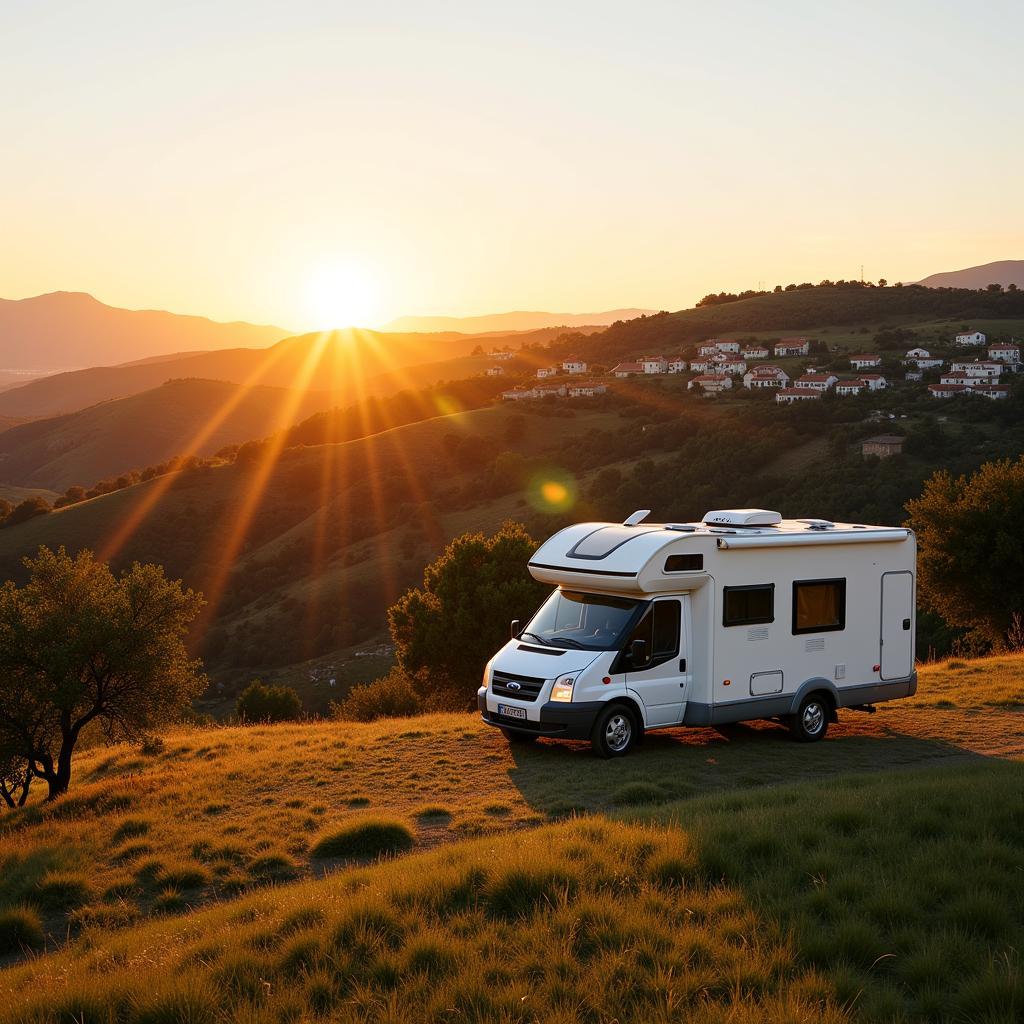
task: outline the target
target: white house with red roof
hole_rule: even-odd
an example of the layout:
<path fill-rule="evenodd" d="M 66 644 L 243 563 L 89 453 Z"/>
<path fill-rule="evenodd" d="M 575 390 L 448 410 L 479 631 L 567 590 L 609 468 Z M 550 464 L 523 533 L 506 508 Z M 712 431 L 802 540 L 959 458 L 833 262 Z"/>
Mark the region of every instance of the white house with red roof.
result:
<path fill-rule="evenodd" d="M 840 396 L 850 396 L 859 395 L 868 388 L 866 382 L 860 379 L 853 379 L 849 380 L 841 380 L 835 384 L 835 393 Z"/>
<path fill-rule="evenodd" d="M 955 337 L 955 344 L 959 347 L 973 347 L 985 345 L 987 338 L 985 334 L 976 330 L 968 330 L 957 333 Z"/>
<path fill-rule="evenodd" d="M 914 366 L 922 370 L 942 366 L 944 361 L 940 358 L 934 358 L 929 351 L 923 348 L 918 347 L 912 349 L 907 352 L 903 362 L 904 366 Z"/>
<path fill-rule="evenodd" d="M 664 356 L 658 356 L 649 357 L 643 357 L 640 361 L 642 368 L 644 374 L 663 374 L 667 372 L 667 361 Z"/>
<path fill-rule="evenodd" d="M 544 379 L 556 376 L 558 372 L 558 368 L 553 366 L 546 367 L 541 367 L 536 370 L 536 377 L 539 379 Z"/>
<path fill-rule="evenodd" d="M 687 385 L 688 390 L 699 386 L 701 390 L 707 393 L 717 393 L 732 388 L 732 378 L 725 374 L 703 374 L 695 377 L 690 380 Z"/>
<path fill-rule="evenodd" d="M 585 397 L 593 397 L 607 392 L 607 385 L 598 381 L 579 381 L 568 384 L 568 397 L 572 398 Z"/>
<path fill-rule="evenodd" d="M 968 388 L 978 384 L 986 383 L 987 378 L 981 378 L 975 377 L 961 370 L 955 371 L 944 371 L 940 377 L 940 383 L 946 385 L 960 385 Z"/>
<path fill-rule="evenodd" d="M 758 388 L 783 388 L 791 381 L 789 375 L 780 367 L 769 364 L 760 364 L 747 371 L 743 376 L 744 387 L 749 389 Z"/>
<path fill-rule="evenodd" d="M 741 347 L 739 341 L 729 340 L 720 340 L 715 342 L 718 351 L 727 354 L 739 354 Z"/>
<path fill-rule="evenodd" d="M 838 379 L 834 374 L 828 373 L 806 373 L 795 381 L 795 388 L 816 390 L 822 392 L 827 391 L 837 383 Z"/>
<path fill-rule="evenodd" d="M 562 363 L 562 369 L 569 374 L 582 374 L 587 372 L 588 364 L 577 357 L 572 357 L 565 359 Z"/>
<path fill-rule="evenodd" d="M 677 374 L 686 371 L 688 365 L 686 360 L 682 356 L 670 357 L 667 363 L 667 372 L 670 374 Z"/>
<path fill-rule="evenodd" d="M 933 397 L 938 398 L 952 398 L 965 393 L 971 390 L 963 384 L 955 383 L 941 383 L 928 385 L 928 390 Z"/>
<path fill-rule="evenodd" d="M 951 370 L 965 373 L 969 376 L 979 378 L 993 379 L 998 378 L 1004 366 L 1003 362 L 974 360 L 969 362 L 951 362 Z"/>
<path fill-rule="evenodd" d="M 791 388 L 786 387 L 777 391 L 775 397 L 776 402 L 780 404 L 791 404 L 799 401 L 820 399 L 822 393 L 817 390 L 809 388 L 801 388 L 797 387 Z"/>
<path fill-rule="evenodd" d="M 742 358 L 735 358 L 721 353 L 711 359 L 711 366 L 709 372 L 722 373 L 733 375 L 741 375 L 747 371 L 747 363 Z"/>
<path fill-rule="evenodd" d="M 763 359 L 767 359 L 770 354 L 769 350 L 766 346 L 758 344 L 746 347 L 742 351 L 742 355 L 746 360 Z"/>
<path fill-rule="evenodd" d="M 701 344 L 698 349 L 698 356 L 705 357 L 709 357 L 719 352 L 717 339 L 711 339 Z"/>
<path fill-rule="evenodd" d="M 866 384 L 869 389 L 873 391 L 885 389 L 888 385 L 885 376 L 880 374 L 861 374 L 860 379 Z"/>
<path fill-rule="evenodd" d="M 1020 353 L 1020 347 L 1019 343 L 1014 342 L 1012 343 L 1000 343 L 989 346 L 988 351 L 989 359 L 995 361 L 1012 366 L 1015 366 L 1021 362 Z"/>
<path fill-rule="evenodd" d="M 848 357 L 853 369 L 869 369 L 881 365 L 882 357 L 877 354 L 859 354 Z"/>
<path fill-rule="evenodd" d="M 634 375 L 642 374 L 644 371 L 640 362 L 621 362 L 611 369 L 611 373 L 618 378 L 625 378 Z"/>
<path fill-rule="evenodd" d="M 774 353 L 776 357 L 801 356 L 805 356 L 809 354 L 810 346 L 810 339 L 803 337 L 796 338 L 784 338 L 774 345 Z"/>
<path fill-rule="evenodd" d="M 500 376 L 504 374 L 504 368 L 499 366 L 494 366 L 487 368 L 485 372 L 487 376 Z"/>
<path fill-rule="evenodd" d="M 999 400 L 1008 398 L 1009 394 L 1009 387 L 1004 385 L 990 384 L 976 385 L 972 390 L 972 393 L 981 395 L 992 400 Z"/>

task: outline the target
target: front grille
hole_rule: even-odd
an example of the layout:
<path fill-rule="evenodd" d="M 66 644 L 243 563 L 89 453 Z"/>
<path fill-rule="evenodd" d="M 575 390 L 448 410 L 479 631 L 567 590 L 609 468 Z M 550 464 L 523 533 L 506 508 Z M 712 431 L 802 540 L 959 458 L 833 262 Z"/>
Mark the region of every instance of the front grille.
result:
<path fill-rule="evenodd" d="M 543 678 L 515 675 L 494 671 L 492 681 L 492 691 L 495 696 L 502 697 L 528 702 L 535 702 L 545 682 Z"/>

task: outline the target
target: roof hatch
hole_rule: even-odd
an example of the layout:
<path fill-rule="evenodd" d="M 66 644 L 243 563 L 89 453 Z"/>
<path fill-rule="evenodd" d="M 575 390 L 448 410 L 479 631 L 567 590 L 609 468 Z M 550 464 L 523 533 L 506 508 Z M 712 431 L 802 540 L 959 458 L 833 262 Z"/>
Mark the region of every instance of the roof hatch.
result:
<path fill-rule="evenodd" d="M 717 525 L 752 528 L 777 526 L 783 520 L 780 513 L 774 511 L 759 509 L 727 509 L 708 511 L 702 521 L 706 525 Z"/>

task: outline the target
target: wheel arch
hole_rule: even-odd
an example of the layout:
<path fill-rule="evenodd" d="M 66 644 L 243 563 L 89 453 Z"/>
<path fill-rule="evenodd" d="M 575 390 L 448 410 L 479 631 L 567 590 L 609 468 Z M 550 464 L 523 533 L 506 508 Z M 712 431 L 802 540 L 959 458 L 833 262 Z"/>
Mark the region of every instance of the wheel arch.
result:
<path fill-rule="evenodd" d="M 812 677 L 801 684 L 795 693 L 791 702 L 790 714 L 796 714 L 805 698 L 814 693 L 821 693 L 830 701 L 830 714 L 833 719 L 840 704 L 838 691 L 833 682 L 823 677 Z"/>

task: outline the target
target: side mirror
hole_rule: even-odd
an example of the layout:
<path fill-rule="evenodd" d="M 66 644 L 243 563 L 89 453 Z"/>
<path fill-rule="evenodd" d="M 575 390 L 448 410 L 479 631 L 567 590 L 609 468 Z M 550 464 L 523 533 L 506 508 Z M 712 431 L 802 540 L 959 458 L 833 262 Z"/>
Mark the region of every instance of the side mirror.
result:
<path fill-rule="evenodd" d="M 649 661 L 647 649 L 647 642 L 643 640 L 635 640 L 631 642 L 630 655 L 634 669 L 645 667 Z"/>
<path fill-rule="evenodd" d="M 510 626 L 511 636 L 513 639 L 517 637 L 520 632 L 520 619 L 513 619 Z"/>

